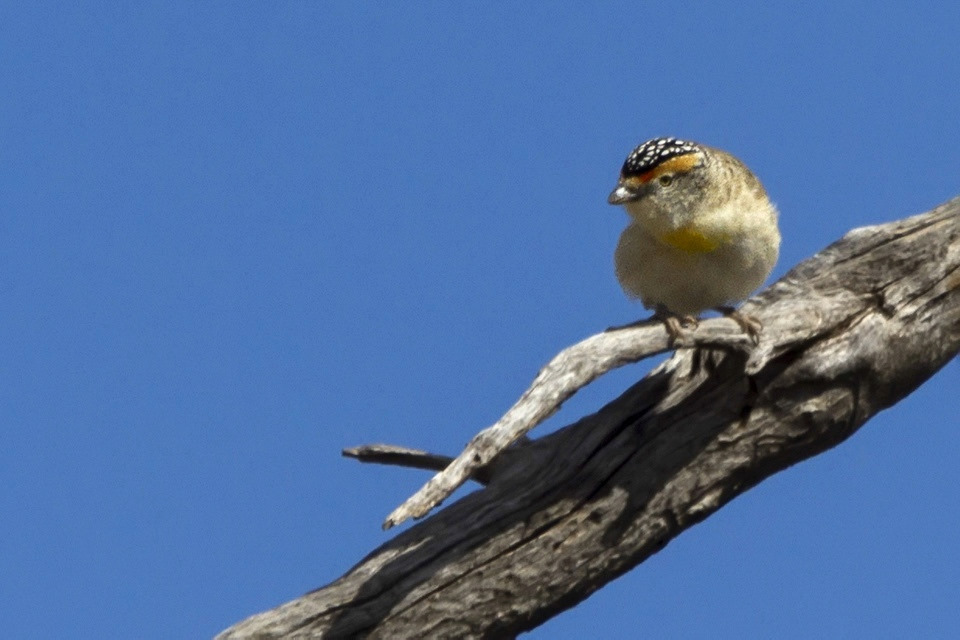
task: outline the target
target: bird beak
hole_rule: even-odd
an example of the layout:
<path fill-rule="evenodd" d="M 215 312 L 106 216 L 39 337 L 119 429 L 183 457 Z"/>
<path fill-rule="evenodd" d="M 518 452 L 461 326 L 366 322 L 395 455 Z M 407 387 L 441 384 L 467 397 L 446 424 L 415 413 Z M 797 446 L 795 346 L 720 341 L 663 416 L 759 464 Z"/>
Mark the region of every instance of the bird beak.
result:
<path fill-rule="evenodd" d="M 608 203 L 612 205 L 619 205 L 639 199 L 641 194 L 634 190 L 624 185 L 618 185 L 617 188 L 612 191 L 608 197 Z"/>

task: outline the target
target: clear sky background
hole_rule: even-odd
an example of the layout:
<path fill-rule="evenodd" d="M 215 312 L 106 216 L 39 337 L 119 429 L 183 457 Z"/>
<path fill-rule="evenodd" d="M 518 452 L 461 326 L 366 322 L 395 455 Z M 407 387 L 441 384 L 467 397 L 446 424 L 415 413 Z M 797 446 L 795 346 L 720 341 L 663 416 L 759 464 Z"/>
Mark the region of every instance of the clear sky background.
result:
<path fill-rule="evenodd" d="M 784 243 L 774 278 L 851 229 L 922 212 L 960 193 L 960 8 L 949 2 L 709 3 L 328 3 L 163 2 L 159 3 L 3 3 L 0 15 L 0 617 L 9 638 L 201 638 L 331 581 L 392 535 L 379 530 L 384 516 L 429 478 L 423 471 L 360 465 L 339 455 L 344 446 L 388 441 L 455 455 L 475 432 L 497 420 L 556 351 L 593 333 L 645 314 L 621 293 L 612 271 L 612 251 L 627 218 L 604 201 L 629 150 L 646 138 L 673 134 L 728 149 L 751 165 L 779 206 Z M 960 633 L 960 400 L 960 364 L 955 360 L 905 401 L 877 417 L 845 444 L 766 481 L 681 536 L 649 561 L 528 636 L 532 638 L 955 637 Z M 644 374 L 640 365 L 609 375 L 577 396 L 535 437 L 596 409 Z"/>

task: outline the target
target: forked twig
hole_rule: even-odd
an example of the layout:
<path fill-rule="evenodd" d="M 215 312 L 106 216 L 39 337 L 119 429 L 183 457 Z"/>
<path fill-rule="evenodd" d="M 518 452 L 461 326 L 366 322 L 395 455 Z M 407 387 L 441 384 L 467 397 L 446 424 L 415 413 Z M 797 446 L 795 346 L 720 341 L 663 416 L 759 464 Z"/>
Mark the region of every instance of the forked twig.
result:
<path fill-rule="evenodd" d="M 518 439 L 557 411 L 574 393 L 600 376 L 614 369 L 675 348 L 692 347 L 714 347 L 743 350 L 753 347 L 751 340 L 734 321 L 725 317 L 702 321 L 695 331 L 673 341 L 660 321 L 645 322 L 612 329 L 590 337 L 562 351 L 541 370 L 530 387 L 497 423 L 478 433 L 458 456 L 388 516 L 383 525 L 384 530 L 410 519 L 422 517 L 444 500 L 469 478 L 477 476 L 478 470 L 486 466 L 500 453 Z M 435 463 L 439 457 L 433 456 L 430 463 Z M 377 460 L 395 464 L 395 457 L 392 461 Z M 420 468 L 436 468 L 424 465 Z"/>

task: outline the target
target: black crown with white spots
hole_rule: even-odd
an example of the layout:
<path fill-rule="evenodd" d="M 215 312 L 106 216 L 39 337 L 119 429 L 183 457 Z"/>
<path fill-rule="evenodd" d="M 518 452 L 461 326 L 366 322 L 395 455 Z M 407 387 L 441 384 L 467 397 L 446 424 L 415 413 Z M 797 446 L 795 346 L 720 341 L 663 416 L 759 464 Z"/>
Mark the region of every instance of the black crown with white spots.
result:
<path fill-rule="evenodd" d="M 626 159 L 621 172 L 623 176 L 632 176 L 642 174 L 650 171 L 671 158 L 700 150 L 700 146 L 693 142 L 670 137 L 655 138 L 643 143 L 634 149 Z"/>

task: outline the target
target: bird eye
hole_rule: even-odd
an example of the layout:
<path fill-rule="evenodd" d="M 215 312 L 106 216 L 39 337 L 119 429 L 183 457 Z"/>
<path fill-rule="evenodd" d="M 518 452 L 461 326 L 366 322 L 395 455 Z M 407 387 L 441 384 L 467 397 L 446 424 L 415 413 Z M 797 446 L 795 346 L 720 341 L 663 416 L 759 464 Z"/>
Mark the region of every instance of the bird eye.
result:
<path fill-rule="evenodd" d="M 673 181 L 673 176 L 670 174 L 664 174 L 658 178 L 658 182 L 663 186 L 670 186 Z"/>

